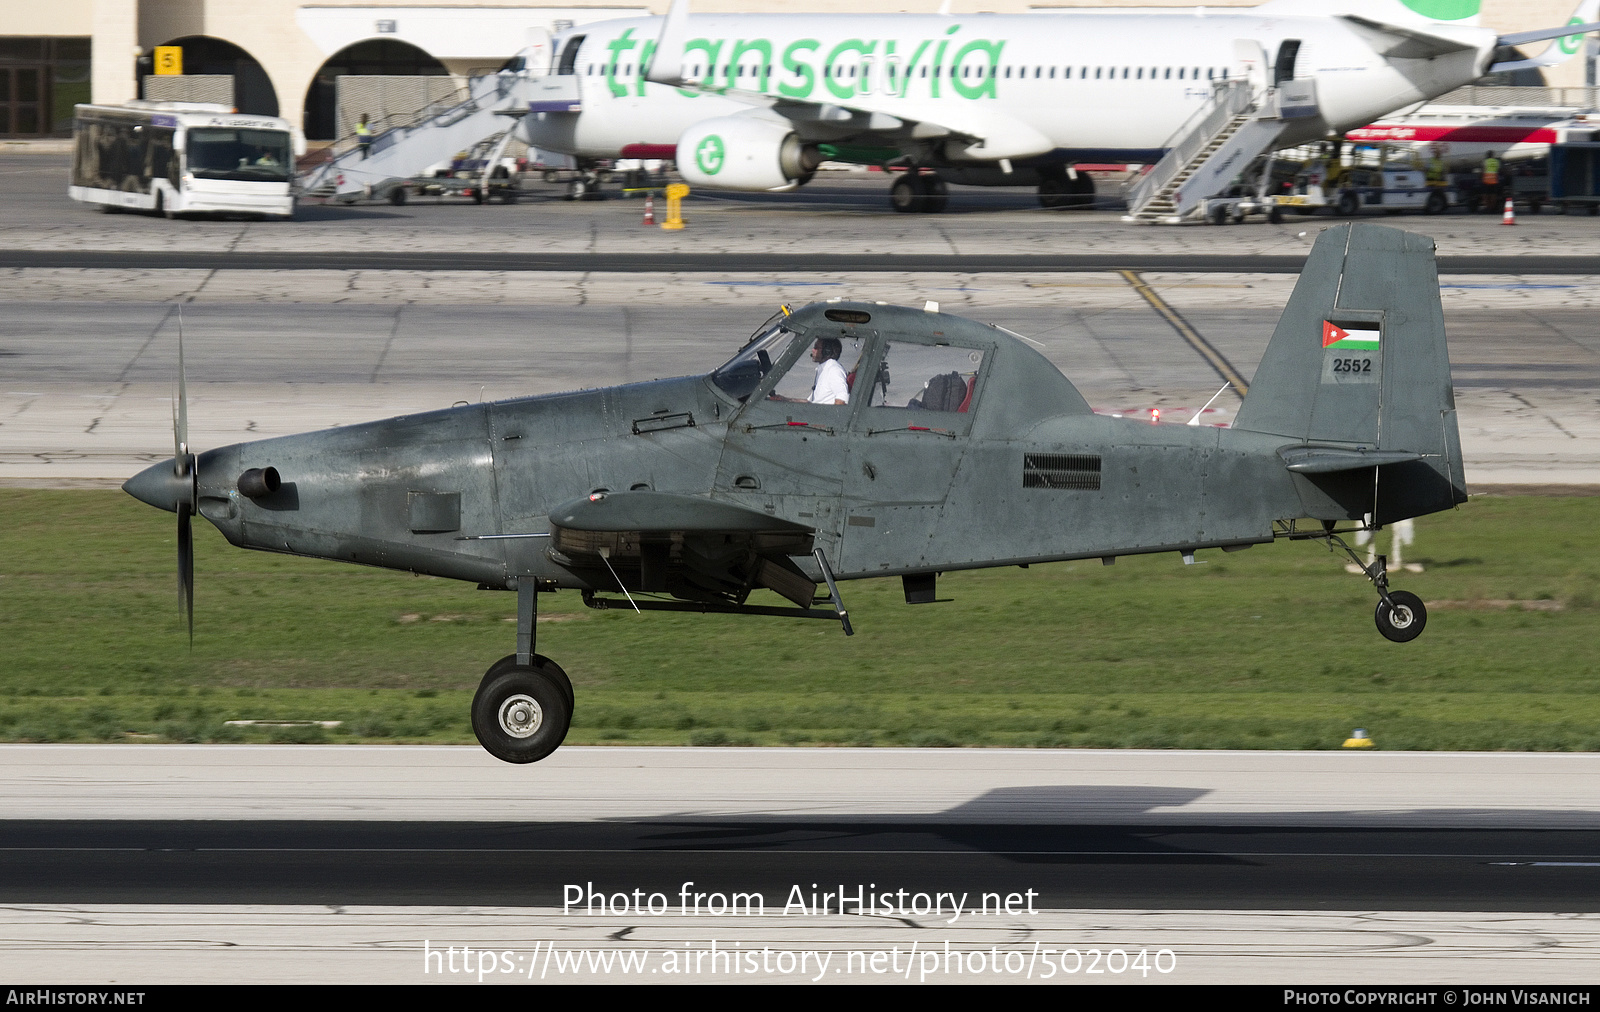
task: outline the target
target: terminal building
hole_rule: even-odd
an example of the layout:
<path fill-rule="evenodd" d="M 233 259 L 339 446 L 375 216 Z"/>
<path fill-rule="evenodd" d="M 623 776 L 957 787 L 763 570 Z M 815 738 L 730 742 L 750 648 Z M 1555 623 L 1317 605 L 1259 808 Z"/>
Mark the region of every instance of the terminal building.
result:
<path fill-rule="evenodd" d="M 287 0 L 0 0 L 0 139 L 70 136 L 73 106 L 78 103 L 118 104 L 136 98 L 224 102 L 243 112 L 281 116 L 300 126 L 313 142 L 349 135 L 358 110 L 374 115 L 413 111 L 450 95 L 473 73 L 494 70 L 528 43 L 531 31 L 553 31 L 583 23 L 666 11 L 667 0 L 641 0 L 633 6 L 540 6 L 442 2 L 410 6 L 302 2 Z M 940 0 L 693 0 L 699 12 L 933 12 Z M 1561 24 L 1570 17 L 1576 0 L 1483 0 L 1481 23 L 1506 33 Z M 954 13 L 1016 13 L 1084 7 L 1192 7 L 1187 3 L 1050 0 L 953 0 Z M 1545 84 L 1560 86 L 1594 84 L 1595 42 L 1587 39 L 1584 56 L 1544 72 Z M 1220 0 L 1209 7 L 1247 7 L 1253 4 Z"/>

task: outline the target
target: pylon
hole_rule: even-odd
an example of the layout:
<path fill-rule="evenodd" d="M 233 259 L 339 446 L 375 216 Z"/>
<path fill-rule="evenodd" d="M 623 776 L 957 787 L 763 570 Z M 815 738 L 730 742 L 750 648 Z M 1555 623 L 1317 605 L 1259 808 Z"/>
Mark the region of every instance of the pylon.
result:
<path fill-rule="evenodd" d="M 1514 208 L 1512 198 L 1506 197 L 1502 219 L 1502 225 L 1516 225 Z"/>
<path fill-rule="evenodd" d="M 653 190 L 647 193 L 644 209 L 642 225 L 647 226 L 653 226 L 657 224 L 655 217 L 653 199 Z"/>

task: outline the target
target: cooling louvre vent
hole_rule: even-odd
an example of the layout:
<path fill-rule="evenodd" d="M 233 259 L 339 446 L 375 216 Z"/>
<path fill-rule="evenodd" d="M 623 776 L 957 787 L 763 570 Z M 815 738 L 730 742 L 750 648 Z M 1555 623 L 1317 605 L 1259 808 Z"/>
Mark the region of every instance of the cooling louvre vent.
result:
<path fill-rule="evenodd" d="M 1023 462 L 1023 487 L 1065 490 L 1100 490 L 1101 457 L 1097 455 L 1079 454 L 1025 454 Z"/>

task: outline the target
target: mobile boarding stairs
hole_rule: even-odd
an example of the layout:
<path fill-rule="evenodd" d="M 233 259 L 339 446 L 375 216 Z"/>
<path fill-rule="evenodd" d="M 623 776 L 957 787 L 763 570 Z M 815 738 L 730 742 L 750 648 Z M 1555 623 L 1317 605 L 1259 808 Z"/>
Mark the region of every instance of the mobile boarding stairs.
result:
<path fill-rule="evenodd" d="M 300 181 L 304 195 L 339 201 L 388 197 L 398 188 L 416 184 L 421 173 L 439 162 L 449 161 L 460 152 L 488 147 L 481 184 L 487 190 L 490 176 L 544 81 L 523 72 L 502 72 L 473 77 L 453 95 L 406 116 L 390 116 L 372 125 L 371 143 L 365 149 L 353 134 L 335 142 L 333 158 L 310 169 Z"/>
<path fill-rule="evenodd" d="M 1178 224 L 1191 220 L 1242 221 L 1246 214 L 1256 211 L 1274 213 L 1270 200 L 1260 192 L 1248 197 L 1226 196 L 1256 159 L 1276 149 L 1290 129 L 1319 114 L 1314 79 L 1286 80 L 1277 85 L 1258 88 L 1245 80 L 1221 82 L 1208 102 L 1162 145 L 1168 153 L 1129 191 L 1126 221 L 1150 224 Z M 1264 186 L 1271 173 L 1263 171 L 1260 176 Z"/>

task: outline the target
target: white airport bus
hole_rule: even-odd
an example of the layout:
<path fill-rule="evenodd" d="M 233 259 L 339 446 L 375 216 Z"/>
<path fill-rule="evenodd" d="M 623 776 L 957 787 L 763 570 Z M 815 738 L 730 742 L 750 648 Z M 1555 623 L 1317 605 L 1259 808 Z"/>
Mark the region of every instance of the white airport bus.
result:
<path fill-rule="evenodd" d="M 75 200 L 99 205 L 105 210 L 147 210 L 173 217 L 189 214 L 236 214 L 285 219 L 293 217 L 295 200 L 293 191 L 295 158 L 305 152 L 304 136 L 283 118 L 237 114 L 227 106 L 197 103 L 134 101 L 122 106 L 75 106 L 73 167 L 69 194 Z"/>

